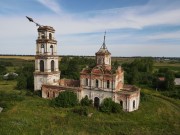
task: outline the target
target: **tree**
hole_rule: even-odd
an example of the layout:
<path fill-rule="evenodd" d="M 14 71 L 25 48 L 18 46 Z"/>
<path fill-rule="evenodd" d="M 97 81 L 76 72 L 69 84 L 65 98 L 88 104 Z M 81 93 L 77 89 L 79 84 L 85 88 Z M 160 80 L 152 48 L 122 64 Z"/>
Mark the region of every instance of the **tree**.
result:
<path fill-rule="evenodd" d="M 26 86 L 25 89 L 33 89 L 34 87 L 34 78 L 33 74 L 34 70 L 34 64 L 25 64 L 24 66 L 19 68 L 17 71 L 17 73 L 18 73 L 20 77 L 17 78 L 21 78 L 23 75 L 24 79 L 25 80 L 22 80 L 26 82 Z M 18 82 L 21 80 L 17 80 L 18 83 L 16 84 L 20 83 L 22 82 Z M 18 85 L 17 87 L 19 87 Z"/>
<path fill-rule="evenodd" d="M 118 104 L 111 100 L 113 99 L 109 98 L 105 98 L 103 102 L 100 107 L 100 111 L 102 112 L 109 113 L 116 113 L 120 112 L 121 109 L 119 104 Z"/>
<path fill-rule="evenodd" d="M 66 108 L 69 107 L 73 107 L 77 105 L 78 103 L 77 95 L 73 92 L 69 91 L 65 91 L 61 93 L 60 93 L 58 97 L 55 98 L 53 102 L 55 106 L 60 107 Z"/>
<path fill-rule="evenodd" d="M 89 100 L 87 94 L 85 97 L 81 99 L 81 102 L 80 102 L 82 106 L 88 106 L 92 105 L 92 100 Z"/>
<path fill-rule="evenodd" d="M 173 90 L 175 86 L 174 81 L 175 78 L 173 72 L 169 71 L 168 71 L 165 76 L 165 88 L 168 90 Z"/>
<path fill-rule="evenodd" d="M 0 65 L 0 75 L 7 73 L 6 72 L 6 67 L 2 65 Z"/>
<path fill-rule="evenodd" d="M 26 89 L 27 85 L 26 79 L 24 75 L 22 73 L 19 77 L 18 75 L 17 83 L 17 87 L 16 85 L 17 89 L 21 90 L 22 89 Z"/>

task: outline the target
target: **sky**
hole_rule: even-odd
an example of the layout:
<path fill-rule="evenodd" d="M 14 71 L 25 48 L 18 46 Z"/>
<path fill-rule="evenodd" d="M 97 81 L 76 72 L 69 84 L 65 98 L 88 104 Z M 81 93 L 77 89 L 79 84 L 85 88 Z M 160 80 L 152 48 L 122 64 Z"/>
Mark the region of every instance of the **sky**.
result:
<path fill-rule="evenodd" d="M 37 22 L 42 25 L 52 26 L 56 30 L 55 37 L 58 42 L 58 55 L 81 55 L 94 56 L 101 46 L 102 46 L 104 33 L 106 30 L 106 46 L 113 56 L 127 57 L 136 56 L 171 57 L 180 57 L 180 0 L 0 0 L 0 54 L 11 54 L 34 55 L 36 50 L 37 28 L 35 24 L 29 22 L 24 16 L 28 16 Z"/>

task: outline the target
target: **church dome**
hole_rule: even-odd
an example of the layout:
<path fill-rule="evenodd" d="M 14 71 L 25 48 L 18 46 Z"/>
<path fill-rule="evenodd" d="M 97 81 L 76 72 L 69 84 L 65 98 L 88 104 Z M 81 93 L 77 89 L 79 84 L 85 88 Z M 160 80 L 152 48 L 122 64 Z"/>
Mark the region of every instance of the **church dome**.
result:
<path fill-rule="evenodd" d="M 96 54 L 97 55 L 111 55 L 111 54 L 108 50 L 105 43 L 105 38 L 106 36 L 104 34 L 104 39 L 103 44 L 99 50 Z M 106 35 L 106 32 L 105 33 Z"/>
<path fill-rule="evenodd" d="M 112 53 L 110 53 L 105 45 L 103 45 L 96 54 L 96 55 L 100 54 L 99 55 L 105 54 L 110 55 Z"/>

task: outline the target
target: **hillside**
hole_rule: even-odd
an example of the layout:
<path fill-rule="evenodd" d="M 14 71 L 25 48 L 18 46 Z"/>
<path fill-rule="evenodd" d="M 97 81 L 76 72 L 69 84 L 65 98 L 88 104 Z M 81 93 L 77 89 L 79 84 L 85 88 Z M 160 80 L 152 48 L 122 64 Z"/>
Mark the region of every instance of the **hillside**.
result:
<path fill-rule="evenodd" d="M 62 134 L 102 134 L 135 135 L 150 135 L 154 134 L 161 135 L 169 135 L 173 134 L 175 135 L 179 135 L 180 131 L 180 100 L 177 100 L 165 97 L 154 91 L 154 92 L 143 88 L 142 93 L 141 102 L 139 110 L 131 113 L 107 114 L 102 113 L 93 108 L 89 108 L 89 112 L 93 114 L 91 118 L 84 116 L 79 116 L 78 114 L 74 114 L 71 110 L 73 109 L 54 108 L 49 106 L 49 101 L 41 98 L 37 96 L 32 96 L 31 93 L 26 94 L 26 91 L 20 91 L 14 89 L 16 82 L 14 81 L 4 81 L 0 80 L 0 106 L 5 108 L 1 114 L 0 112 L 0 133 L 3 135 L 13 134 L 18 135 L 23 134 L 28 135 L 37 134 L 48 135 L 53 134 L 57 135 Z"/>

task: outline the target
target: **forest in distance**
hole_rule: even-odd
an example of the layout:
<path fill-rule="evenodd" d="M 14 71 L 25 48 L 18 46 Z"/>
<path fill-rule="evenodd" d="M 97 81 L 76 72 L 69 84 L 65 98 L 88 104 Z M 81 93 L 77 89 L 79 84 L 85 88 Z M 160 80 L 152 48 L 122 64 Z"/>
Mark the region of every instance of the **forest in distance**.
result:
<path fill-rule="evenodd" d="M 176 78 L 180 78 L 180 59 L 174 60 L 166 59 L 160 58 L 162 59 L 156 59 L 151 57 L 133 58 L 121 58 L 113 57 L 112 60 L 112 70 L 115 70 L 114 71 L 120 66 L 123 68 L 125 76 L 125 83 L 135 85 L 152 89 L 155 89 L 163 92 L 170 96 L 178 97 L 179 99 L 179 92 L 178 87 L 175 87 L 174 80 Z M 34 65 L 34 61 L 33 57 L 27 56 L 20 56 L 12 58 L 6 58 L 4 55 L 4 59 L 0 57 L 0 74 L 2 75 L 8 72 L 14 72 L 20 75 L 17 79 L 17 82 L 22 83 L 25 85 L 19 84 L 20 87 L 29 89 L 33 89 L 34 82 L 33 79 Z M 95 57 L 75 56 L 65 56 L 58 58 L 60 59 L 59 64 L 59 69 L 61 72 L 61 78 L 63 78 L 79 80 L 80 73 L 82 69 L 88 66 L 89 68 L 93 68 L 96 64 Z M 162 78 L 162 77 L 166 80 L 162 81 L 158 78 Z M 13 79 L 13 77 L 11 78 L 9 79 Z M 21 57 L 22 59 L 19 58 Z"/>

